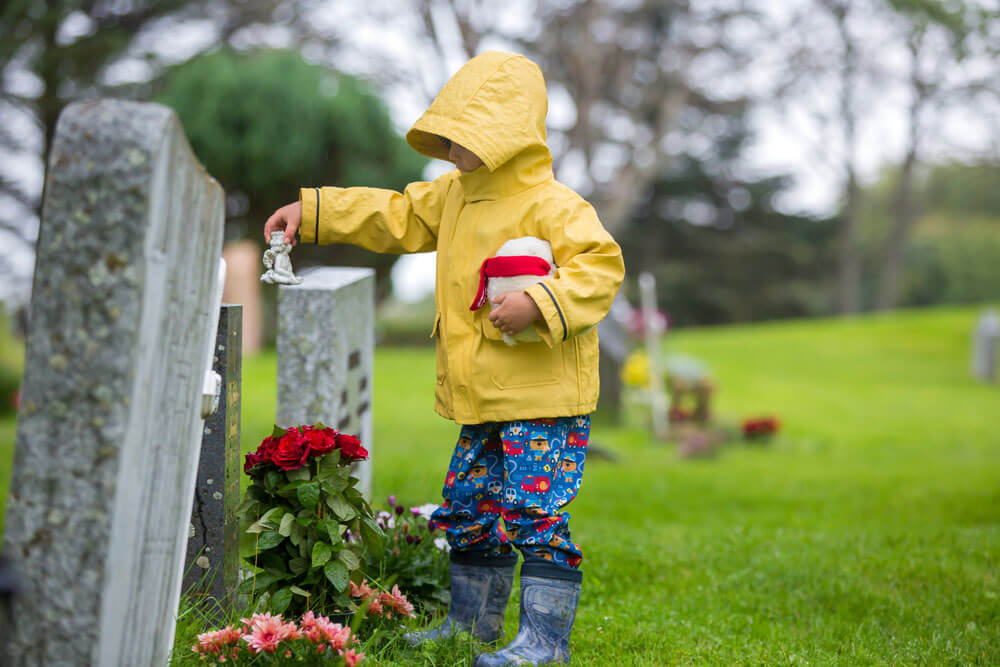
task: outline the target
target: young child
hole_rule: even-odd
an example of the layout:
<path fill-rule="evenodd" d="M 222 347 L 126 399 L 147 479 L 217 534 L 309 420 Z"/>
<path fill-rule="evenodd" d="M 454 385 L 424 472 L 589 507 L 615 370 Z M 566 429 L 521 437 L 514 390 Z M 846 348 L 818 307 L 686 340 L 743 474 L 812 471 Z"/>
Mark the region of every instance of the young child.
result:
<path fill-rule="evenodd" d="M 433 515 L 433 524 L 445 530 L 451 549 L 451 607 L 442 627 L 407 636 L 414 644 L 459 630 L 473 631 L 485 643 L 499 640 L 517 558 L 512 546 L 522 552 L 520 629 L 514 641 L 496 653 L 477 656 L 476 665 L 533 664 L 569 660 L 568 640 L 579 597 L 581 550 L 570 538 L 568 513 L 559 511 L 575 497 L 580 487 L 592 411 L 598 399 L 598 339 L 595 325 L 606 315 L 625 275 L 620 248 L 602 226 L 593 208 L 573 191 L 554 180 L 545 130 L 547 98 L 542 71 L 525 56 L 489 51 L 470 60 L 449 81 L 405 137 L 412 148 L 425 155 L 453 162 L 458 168 L 430 182 L 411 183 L 402 193 L 374 188 L 302 188 L 299 201 L 279 209 L 265 224 L 265 235 L 284 229 L 286 241 L 323 244 L 347 242 L 378 252 L 409 253 L 437 250 L 436 315 L 432 335 L 437 337 L 436 412 L 462 426 L 445 482 L 443 506 Z M 530 235 L 551 243 L 557 274 L 523 291 L 500 295 L 490 308 L 470 309 L 480 283 L 480 267 L 505 241 Z M 505 345 L 502 334 L 513 335 L 533 326 L 543 341 Z"/>

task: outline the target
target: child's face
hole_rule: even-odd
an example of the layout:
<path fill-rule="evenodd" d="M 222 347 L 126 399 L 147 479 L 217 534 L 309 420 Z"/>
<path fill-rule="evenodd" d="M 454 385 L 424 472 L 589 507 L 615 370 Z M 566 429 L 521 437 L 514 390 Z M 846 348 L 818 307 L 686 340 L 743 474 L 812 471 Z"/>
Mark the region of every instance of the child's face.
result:
<path fill-rule="evenodd" d="M 448 147 L 449 153 L 448 157 L 456 166 L 460 170 L 464 172 L 471 172 L 484 165 L 482 160 L 473 153 L 462 146 L 443 137 L 441 137 L 442 142 Z"/>

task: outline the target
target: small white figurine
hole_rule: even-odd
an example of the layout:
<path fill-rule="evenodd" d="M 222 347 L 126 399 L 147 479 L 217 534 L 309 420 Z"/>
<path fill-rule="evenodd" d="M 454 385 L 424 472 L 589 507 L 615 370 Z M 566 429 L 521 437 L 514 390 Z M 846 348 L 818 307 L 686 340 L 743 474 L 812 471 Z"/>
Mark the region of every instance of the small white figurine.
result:
<path fill-rule="evenodd" d="M 261 281 L 270 284 L 277 284 L 296 285 L 301 283 L 303 279 L 294 274 L 289 254 L 293 246 L 284 242 L 284 231 L 273 231 L 270 236 L 270 248 L 265 251 L 262 261 L 268 270 L 261 276 Z"/>

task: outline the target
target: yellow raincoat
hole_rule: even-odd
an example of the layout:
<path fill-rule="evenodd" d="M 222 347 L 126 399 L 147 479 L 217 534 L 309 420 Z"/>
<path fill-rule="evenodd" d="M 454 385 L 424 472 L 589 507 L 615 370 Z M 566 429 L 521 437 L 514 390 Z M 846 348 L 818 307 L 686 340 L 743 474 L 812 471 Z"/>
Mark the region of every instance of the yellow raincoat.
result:
<path fill-rule="evenodd" d="M 298 235 L 303 243 L 351 243 L 377 252 L 410 253 L 437 250 L 436 317 L 432 336 L 437 335 L 436 412 L 461 424 L 579 415 L 594 411 L 599 392 L 597 323 L 606 315 L 623 279 L 624 269 L 620 248 L 602 226 L 593 208 L 573 191 L 554 180 L 545 132 L 547 97 L 541 70 L 524 56 L 491 51 L 471 59 L 448 82 L 405 139 L 423 155 L 447 160 L 448 150 L 438 137 L 445 137 L 472 151 L 486 165 L 466 174 L 456 169 L 430 182 L 411 183 L 403 193 L 376 188 L 302 188 L 302 217 Z M 507 240 L 530 235 L 550 242 L 558 269 L 556 275 L 527 290 L 545 318 L 535 325 L 544 342 L 504 344 L 501 332 L 488 320 L 489 305 L 473 312 L 469 308 L 478 290 L 480 265 Z"/>

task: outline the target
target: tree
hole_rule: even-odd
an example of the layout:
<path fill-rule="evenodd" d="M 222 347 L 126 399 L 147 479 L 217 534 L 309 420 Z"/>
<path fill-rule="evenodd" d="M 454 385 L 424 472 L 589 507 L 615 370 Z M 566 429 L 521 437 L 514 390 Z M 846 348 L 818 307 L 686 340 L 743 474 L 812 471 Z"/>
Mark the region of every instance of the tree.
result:
<path fill-rule="evenodd" d="M 657 277 L 657 293 L 661 307 L 670 313 L 674 326 L 711 324 L 826 314 L 830 307 L 825 278 L 835 262 L 835 255 L 827 249 L 836 230 L 832 220 L 821 220 L 781 212 L 774 202 L 791 184 L 786 177 L 742 177 L 738 167 L 750 138 L 745 108 L 713 114 L 704 120 L 720 128 L 720 135 L 697 155 L 678 156 L 639 199 L 625 230 L 619 235 L 630 272 L 651 271 Z"/>
<path fill-rule="evenodd" d="M 394 129 L 383 103 L 360 80 L 338 74 L 325 67 L 306 63 L 297 52 L 275 50 L 236 54 L 226 50 L 193 59 L 172 71 L 158 100 L 177 110 L 193 148 L 210 173 L 220 181 L 227 194 L 227 236 L 258 239 L 264 221 L 276 209 L 298 193 L 298 187 L 311 184 L 361 185 L 399 189 L 419 178 L 426 160 L 410 149 Z M 374 266 L 383 292 L 395 255 L 377 255 L 352 246 L 339 245 L 321 250 L 305 247 L 296 250 L 298 264 L 320 260 L 345 265 Z"/>
<path fill-rule="evenodd" d="M 933 131 L 927 127 L 929 112 L 946 105 L 972 103 L 979 92 L 985 91 L 1000 92 L 1000 80 L 991 72 L 984 77 L 954 76 L 964 62 L 975 58 L 984 45 L 977 38 L 990 20 L 963 4 L 950 6 L 931 0 L 889 0 L 897 15 L 909 59 L 905 80 L 910 96 L 907 115 L 908 131 L 905 151 L 892 204 L 892 223 L 879 254 L 879 278 L 874 304 L 876 311 L 897 307 L 900 298 L 906 246 L 917 211 L 914 180 L 926 143 L 926 135 Z"/>
<path fill-rule="evenodd" d="M 102 95 L 140 97 L 149 95 L 172 56 L 155 37 L 169 32 L 182 21 L 202 20 L 213 24 L 218 40 L 223 42 L 246 25 L 270 21 L 280 0 L 210 0 L 202 3 L 191 0 L 9 0 L 0 11 L 0 71 L 19 76 L 0 77 L 0 151 L 11 153 L 35 153 L 43 163 L 52 141 L 58 116 L 66 104 L 74 100 Z M 26 210 L 37 212 L 41 199 L 7 174 L 0 174 L 0 194 Z M 111 68 L 127 59 L 143 71 L 142 84 L 124 83 L 112 76 Z M 40 142 L 29 142 L 11 129 L 16 116 L 39 130 Z M 0 216 L 1 227 L 24 239 L 20 226 Z M 213 41 L 201 48 L 212 48 Z"/>

